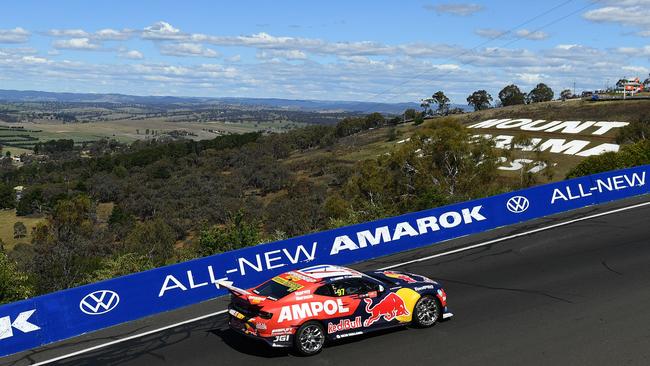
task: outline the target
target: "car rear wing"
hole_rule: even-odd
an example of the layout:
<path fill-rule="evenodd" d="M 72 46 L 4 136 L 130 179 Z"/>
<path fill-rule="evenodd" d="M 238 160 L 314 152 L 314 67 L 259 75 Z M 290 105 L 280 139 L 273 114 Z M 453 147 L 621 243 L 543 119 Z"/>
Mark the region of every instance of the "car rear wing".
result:
<path fill-rule="evenodd" d="M 224 280 L 220 281 L 216 281 L 214 285 L 218 288 L 224 288 L 228 290 L 231 294 L 238 296 L 247 296 L 252 295 L 251 293 L 243 289 L 234 286 L 232 281 L 227 281 Z"/>

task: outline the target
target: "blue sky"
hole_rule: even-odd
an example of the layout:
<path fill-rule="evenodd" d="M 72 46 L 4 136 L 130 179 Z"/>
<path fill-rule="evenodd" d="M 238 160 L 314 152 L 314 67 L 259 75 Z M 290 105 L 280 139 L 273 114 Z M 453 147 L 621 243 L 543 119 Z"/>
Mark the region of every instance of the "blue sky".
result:
<path fill-rule="evenodd" d="M 438 90 L 444 90 L 454 102 L 462 103 L 467 95 L 478 89 L 486 89 L 495 96 L 503 86 L 513 82 L 528 91 L 538 82 L 545 82 L 558 91 L 576 85 L 578 90 L 600 88 L 622 77 L 638 76 L 646 79 L 650 70 L 650 0 L 550 0 L 546 2 L 518 1 L 326 1 L 84 1 L 72 0 L 55 2 L 23 0 L 4 4 L 0 17 L 0 89 L 8 89 L 85 92 L 108 92 L 143 95 L 229 96 L 393 102 L 416 101 Z"/>

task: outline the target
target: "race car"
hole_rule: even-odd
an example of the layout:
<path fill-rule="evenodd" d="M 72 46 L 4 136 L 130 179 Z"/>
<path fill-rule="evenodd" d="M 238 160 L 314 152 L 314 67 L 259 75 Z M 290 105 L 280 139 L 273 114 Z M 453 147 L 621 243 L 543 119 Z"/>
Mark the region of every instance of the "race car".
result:
<path fill-rule="evenodd" d="M 237 332 L 264 341 L 272 347 L 293 347 L 297 353 L 307 356 L 320 352 L 326 342 L 367 333 L 372 331 L 410 324 L 420 327 L 430 327 L 440 320 L 454 316 L 448 308 L 446 293 L 439 283 L 423 276 L 391 270 L 362 272 L 340 266 L 320 265 L 281 274 L 256 287 L 246 290 L 229 285 L 224 285 L 232 294 L 229 309 L 229 327 Z"/>

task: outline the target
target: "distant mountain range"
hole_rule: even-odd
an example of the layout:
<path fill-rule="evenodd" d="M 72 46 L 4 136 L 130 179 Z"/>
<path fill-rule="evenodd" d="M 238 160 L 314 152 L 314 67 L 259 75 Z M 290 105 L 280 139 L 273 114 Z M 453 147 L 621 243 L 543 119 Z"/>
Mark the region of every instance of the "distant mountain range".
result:
<path fill-rule="evenodd" d="M 392 114 L 400 114 L 406 109 L 411 108 L 420 109 L 419 103 L 385 103 L 349 101 L 298 100 L 271 98 L 257 98 L 223 97 L 219 98 L 197 97 L 151 96 L 138 96 L 119 94 L 81 93 L 69 93 L 34 91 L 0 90 L 0 101 L 15 102 L 53 102 L 76 103 L 104 103 L 127 104 L 176 104 L 183 105 L 212 104 L 226 106 L 252 108 L 262 108 L 296 110 L 319 112 L 319 111 L 338 112 L 356 112 L 365 113 L 378 112 Z M 464 105 L 453 105 L 451 106 L 466 109 Z"/>

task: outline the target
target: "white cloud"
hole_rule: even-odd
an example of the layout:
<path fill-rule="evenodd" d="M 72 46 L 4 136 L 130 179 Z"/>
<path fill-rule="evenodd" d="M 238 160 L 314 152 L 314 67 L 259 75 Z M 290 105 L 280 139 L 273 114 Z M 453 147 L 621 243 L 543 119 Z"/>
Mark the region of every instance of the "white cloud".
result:
<path fill-rule="evenodd" d="M 160 40 L 177 40 L 182 39 L 188 36 L 180 32 L 180 30 L 174 27 L 170 24 L 163 21 L 159 21 L 150 26 L 144 28 L 141 35 L 143 39 Z"/>
<path fill-rule="evenodd" d="M 479 28 L 481 29 L 476 29 L 474 33 L 480 36 L 481 37 L 493 39 L 494 38 L 500 38 L 506 35 L 506 31 L 490 28 Z"/>
<path fill-rule="evenodd" d="M 237 54 L 230 57 L 226 58 L 226 61 L 231 62 L 240 62 L 241 60 L 241 55 Z"/>
<path fill-rule="evenodd" d="M 582 15 L 584 18 L 590 21 L 602 23 L 611 23 L 618 24 L 625 27 L 630 27 L 634 28 L 639 36 L 650 37 L 650 0 L 622 0 L 618 1 L 608 0 L 601 0 L 601 4 L 608 5 L 588 11 Z"/>
<path fill-rule="evenodd" d="M 634 47 L 621 47 L 616 49 L 615 52 L 623 54 L 630 57 L 650 57 L 650 44 L 649 46 L 639 47 L 640 48 Z"/>
<path fill-rule="evenodd" d="M 126 40 L 130 38 L 134 35 L 134 31 L 129 29 L 118 30 L 107 28 L 94 32 L 89 32 L 82 29 L 52 29 L 44 33 L 47 36 L 59 38 L 87 38 L 96 41 L 113 41 Z"/>
<path fill-rule="evenodd" d="M 48 60 L 46 58 L 34 56 L 24 56 L 21 60 L 27 63 L 39 64 L 43 64 L 48 63 Z"/>
<path fill-rule="evenodd" d="M 30 55 L 37 54 L 38 52 L 35 48 L 29 47 L 14 47 L 12 48 L 0 48 L 0 56 L 17 55 Z"/>
<path fill-rule="evenodd" d="M 526 84 L 535 84 L 548 80 L 549 76 L 547 75 L 539 74 L 523 73 L 519 73 L 521 74 L 516 74 L 517 80 Z"/>
<path fill-rule="evenodd" d="M 81 29 L 52 29 L 48 31 L 44 34 L 54 37 L 72 37 L 77 38 L 90 37 L 89 33 Z"/>
<path fill-rule="evenodd" d="M 93 34 L 92 37 L 96 39 L 103 40 L 125 40 L 129 39 L 132 35 L 133 31 L 126 29 L 122 30 L 106 29 L 101 29 Z"/>
<path fill-rule="evenodd" d="M 189 56 L 193 56 L 213 58 L 219 57 L 220 55 L 218 52 L 212 49 L 204 47 L 203 45 L 196 43 L 171 43 L 167 44 L 160 45 L 160 52 L 164 55 L 185 57 Z"/>
<path fill-rule="evenodd" d="M 31 33 L 20 27 L 17 27 L 13 29 L 0 29 L 0 43 L 25 43 L 29 41 Z"/>
<path fill-rule="evenodd" d="M 98 50 L 101 46 L 97 44 L 92 42 L 89 38 L 71 38 L 73 39 L 59 40 L 53 42 L 53 46 L 57 49 L 84 50 Z"/>
<path fill-rule="evenodd" d="M 619 52 L 573 44 L 561 44 L 551 48 L 533 49 L 490 48 L 468 49 L 457 45 L 437 44 L 428 42 L 392 44 L 368 41 L 339 42 L 314 38 L 293 37 L 260 33 L 235 36 L 186 33 L 166 22 L 160 22 L 140 30 L 121 30 L 105 29 L 94 32 L 76 29 L 50 31 L 47 35 L 64 38 L 53 40 L 56 49 L 112 50 L 118 57 L 134 60 L 120 63 L 89 63 L 61 60 L 63 56 L 47 59 L 34 50 L 30 53 L 0 49 L 0 74 L 6 80 L 21 80 L 22 85 L 57 85 L 63 79 L 83 90 L 88 85 L 107 85 L 125 92 L 141 94 L 178 93 L 195 96 L 199 89 L 218 85 L 221 95 L 235 95 L 268 96 L 270 90 L 278 96 L 320 99 L 367 99 L 379 90 L 391 89 L 379 97 L 380 101 L 416 100 L 440 87 L 457 101 L 465 98 L 468 93 L 479 88 L 488 90 L 494 95 L 507 83 L 514 82 L 527 91 L 541 80 L 555 89 L 565 88 L 578 79 L 580 88 L 602 87 L 605 78 L 615 79 L 644 69 L 648 65 L 636 65 L 634 60 L 650 51 L 642 47 L 621 47 Z M 178 56 L 216 57 L 220 47 L 235 47 L 237 53 L 242 47 L 253 51 L 261 61 L 239 62 L 243 58 L 238 54 L 213 63 L 195 63 L 167 58 L 155 62 L 139 62 L 143 57 L 142 52 L 124 47 L 103 48 L 102 44 L 111 40 L 135 38 L 150 40 L 164 54 Z M 547 35 L 521 29 L 507 36 L 540 39 Z M 483 36 L 503 34 L 499 29 L 485 29 Z M 303 60 L 298 68 L 294 60 Z"/>
<path fill-rule="evenodd" d="M 518 38 L 522 38 L 530 40 L 543 40 L 549 38 L 548 34 L 542 31 L 532 31 L 525 29 L 520 29 L 515 32 L 516 37 Z"/>
<path fill-rule="evenodd" d="M 542 31 L 532 31 L 525 29 L 520 29 L 513 32 L 491 28 L 482 28 L 474 30 L 476 34 L 484 38 L 493 39 L 514 39 L 541 40 L 547 39 L 549 36 L 548 34 Z"/>
<path fill-rule="evenodd" d="M 439 14 L 449 14 L 459 16 L 467 16 L 472 15 L 483 10 L 483 6 L 478 4 L 470 3 L 441 3 L 443 4 L 432 5 L 428 4 L 423 7 L 428 10 L 434 11 Z"/>
<path fill-rule="evenodd" d="M 119 56 L 123 58 L 135 60 L 140 60 L 144 58 L 144 56 L 140 51 L 136 50 L 131 50 L 123 49 L 119 52 Z"/>
<path fill-rule="evenodd" d="M 262 51 L 257 53 L 257 58 L 262 59 L 276 59 L 280 58 L 290 60 L 306 60 L 308 57 L 306 53 L 302 51 L 298 50 L 268 50 L 266 51 Z"/>

